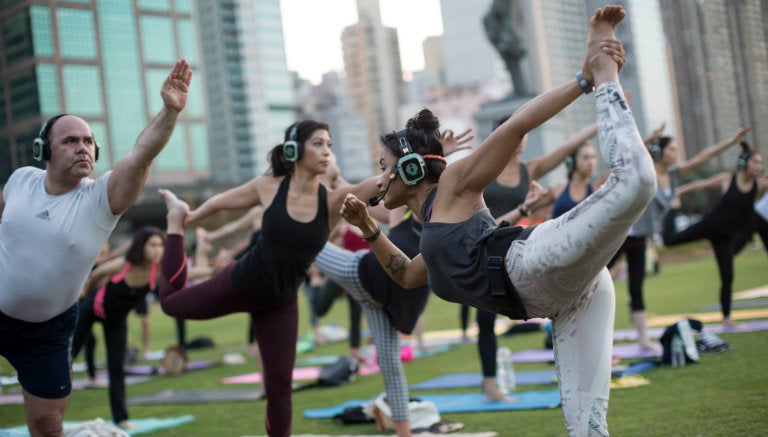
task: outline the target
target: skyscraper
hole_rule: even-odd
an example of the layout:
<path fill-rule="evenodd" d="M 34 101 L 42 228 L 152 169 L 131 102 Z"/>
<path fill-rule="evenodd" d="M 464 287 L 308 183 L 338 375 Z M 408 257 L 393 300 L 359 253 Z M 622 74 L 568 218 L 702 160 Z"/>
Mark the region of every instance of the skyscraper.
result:
<path fill-rule="evenodd" d="M 681 119 L 681 133 L 689 155 L 728 137 L 740 126 L 751 124 L 753 129 L 748 135 L 758 146 L 768 144 L 768 96 L 768 32 L 764 21 L 768 18 L 768 4 L 763 0 L 711 0 L 705 1 L 682 0 L 678 1 L 661 1 L 663 24 L 671 49 L 677 95 L 677 104 Z M 735 153 L 724 162 L 730 169 L 735 165 Z"/>
<path fill-rule="evenodd" d="M 211 162 L 213 181 L 219 184 L 235 184 L 244 182 L 262 173 L 268 168 L 267 153 L 283 139 L 284 131 L 295 119 L 295 100 L 292 79 L 287 67 L 284 46 L 279 0 L 225 0 L 213 1 L 197 0 L 196 5 L 203 50 L 202 54 L 205 70 L 210 126 L 209 136 L 212 155 Z"/>
<path fill-rule="evenodd" d="M 386 131 L 397 129 L 401 124 L 397 117 L 399 104 L 405 100 L 398 40 L 396 29 L 384 27 L 381 22 L 378 0 L 357 0 L 357 4 L 359 19 L 358 23 L 345 28 L 342 34 L 342 45 L 349 102 L 352 108 L 363 112 L 367 129 L 367 139 L 372 167 L 378 162 L 378 153 L 379 135 Z"/>
<path fill-rule="evenodd" d="M 138 135 L 161 108 L 160 87 L 175 59 L 186 57 L 195 69 L 199 66 L 199 52 L 190 3 L 186 0 L 95 0 L 91 2 L 17 1 L 0 9 L 0 134 L 0 182 L 4 182 L 15 168 L 26 165 L 41 165 L 31 161 L 31 145 L 43 121 L 58 113 L 73 113 L 88 121 L 101 148 L 101 155 L 94 172 L 98 174 L 111 167 L 132 148 Z M 180 117 L 173 136 L 152 167 L 149 184 L 187 184 L 209 176 L 210 170 L 205 108 L 200 78 L 193 80 L 188 105 Z"/>

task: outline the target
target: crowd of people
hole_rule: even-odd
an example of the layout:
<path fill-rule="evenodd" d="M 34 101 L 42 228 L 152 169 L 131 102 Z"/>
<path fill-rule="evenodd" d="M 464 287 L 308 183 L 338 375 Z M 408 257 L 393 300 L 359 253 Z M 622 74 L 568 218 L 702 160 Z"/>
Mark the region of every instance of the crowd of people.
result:
<path fill-rule="evenodd" d="M 87 358 L 93 345 L 92 324 L 103 325 L 109 380 L 109 398 L 114 424 L 130 430 L 124 378 L 128 312 L 135 309 L 146 314 L 146 297 L 155 292 L 163 312 L 177 320 L 180 346 L 185 346 L 184 320 L 209 320 L 235 313 L 250 315 L 248 331 L 258 353 L 266 402 L 264 426 L 269 437 L 291 435 L 293 376 L 298 340 L 299 289 L 307 289 L 313 326 L 340 292 L 348 296 L 351 314 L 364 314 L 374 343 L 397 436 L 410 437 L 408 384 L 400 355 L 402 335 L 414 332 L 431 294 L 459 305 L 465 330 L 470 306 L 477 308 L 478 346 L 486 402 L 516 402 L 497 388 L 495 315 L 517 320 L 549 318 L 565 427 L 571 436 L 606 436 L 615 308 L 614 280 L 607 269 L 624 253 L 627 263 L 630 313 L 642 347 L 659 350 L 647 333 L 643 286 L 646 250 L 658 234 L 667 247 L 706 238 L 712 245 L 721 277 L 720 300 L 724 324 L 731 327 L 733 257 L 756 232 L 768 243 L 768 180 L 763 175 L 762 152 L 745 141 L 749 127 L 681 162 L 681 143 L 659 131 L 644 139 L 639 132 L 618 77 L 626 54 L 613 32 L 626 14 L 620 6 L 605 6 L 590 18 L 582 70 L 575 77 L 527 102 L 512 115 L 499 120 L 492 133 L 475 148 L 466 146 L 473 137 L 442 129 L 437 115 L 423 108 L 401 128 L 381 134 L 379 175 L 351 185 L 339 173 L 332 150 L 331 127 L 323 122 L 305 118 L 286 127 L 282 140 L 269 152 L 267 173 L 213 196 L 198 205 L 189 205 L 167 189 L 157 190 L 166 208 L 165 230 L 149 227 L 138 229 L 122 255 L 107 261 L 100 253 L 122 215 L 141 194 L 153 159 L 163 150 L 187 101 L 192 72 L 186 59 L 177 61 L 161 87 L 163 108 L 139 136 L 133 149 L 111 169 L 96 179 L 90 178 L 100 150 L 88 123 L 75 115 L 59 114 L 44 122 L 33 146 L 33 156 L 45 163 L 45 170 L 26 166 L 15 171 L 3 187 L 0 205 L 0 353 L 16 369 L 23 393 L 27 426 L 32 436 L 62 436 L 64 413 L 72 390 L 71 359 L 84 347 Z M 574 134 L 548 155 L 525 162 L 521 158 L 529 133 L 585 94 L 594 92 L 598 120 Z M 713 210 L 688 229 L 677 230 L 675 216 L 684 194 L 716 188 L 723 193 Z M 682 184 L 682 178 L 737 143 L 741 146 L 735 170 Z M 204 219 L 229 210 L 246 211 L 240 220 L 215 230 L 195 229 L 194 263 L 188 260 L 185 233 Z M 209 262 L 205 251 L 237 230 L 246 230 L 252 238 Z M 565 186 L 545 188 L 536 181 L 564 163 L 568 174 Z M 514 226 L 536 211 L 550 218 L 529 226 Z M 360 345 L 358 325 L 349 353 L 357 358 Z M 341 229 L 349 244 L 334 244 L 331 234 Z M 607 172 L 595 180 L 598 156 L 602 157 Z"/>

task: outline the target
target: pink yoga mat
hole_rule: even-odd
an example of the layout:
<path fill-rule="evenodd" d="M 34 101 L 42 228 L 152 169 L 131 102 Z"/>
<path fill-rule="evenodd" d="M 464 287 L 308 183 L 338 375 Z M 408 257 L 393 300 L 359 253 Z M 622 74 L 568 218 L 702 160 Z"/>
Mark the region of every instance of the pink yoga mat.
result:
<path fill-rule="evenodd" d="M 222 384 L 258 384 L 262 382 L 262 374 L 259 372 L 253 372 L 253 373 L 223 378 L 221 381 Z M 301 381 L 314 380 L 318 379 L 321 367 L 300 367 L 298 368 L 294 368 L 293 375 L 293 381 Z"/>

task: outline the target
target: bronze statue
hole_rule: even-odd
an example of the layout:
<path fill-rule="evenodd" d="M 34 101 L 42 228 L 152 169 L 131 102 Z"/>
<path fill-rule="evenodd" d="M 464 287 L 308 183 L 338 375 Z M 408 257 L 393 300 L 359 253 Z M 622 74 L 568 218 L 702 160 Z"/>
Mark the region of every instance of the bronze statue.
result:
<path fill-rule="evenodd" d="M 523 42 L 514 30 L 514 17 L 512 11 L 512 0 L 493 0 L 490 10 L 484 17 L 483 21 L 487 37 L 499 53 L 510 75 L 513 87 L 511 97 L 523 97 L 529 94 L 521 68 L 520 62 L 526 53 Z"/>

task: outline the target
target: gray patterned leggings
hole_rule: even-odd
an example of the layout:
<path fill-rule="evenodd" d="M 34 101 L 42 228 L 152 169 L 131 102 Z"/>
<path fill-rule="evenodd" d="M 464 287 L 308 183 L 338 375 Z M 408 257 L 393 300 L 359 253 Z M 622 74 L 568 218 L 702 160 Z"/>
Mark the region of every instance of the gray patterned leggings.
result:
<path fill-rule="evenodd" d="M 408 420 L 408 407 L 409 395 L 407 383 L 400 356 L 400 334 L 391 323 L 388 317 L 380 304 L 372 299 L 362 283 L 358 274 L 358 268 L 360 260 L 367 250 L 353 252 L 341 248 L 331 243 L 327 243 L 313 262 L 328 278 L 336 282 L 360 304 L 366 317 L 376 349 L 378 361 L 383 377 L 389 405 L 391 409 L 393 420 L 398 421 Z"/>
<path fill-rule="evenodd" d="M 656 191 L 656 179 L 651 158 L 644 145 L 620 85 L 616 81 L 599 85 L 596 94 L 599 151 L 612 173 L 603 186 L 566 214 L 537 226 L 527 240 L 513 242 L 507 254 L 506 267 L 512 281 L 525 303 L 531 317 L 548 317 L 552 319 L 554 350 L 566 428 L 570 436 L 608 436 L 606 416 L 609 395 L 615 307 L 614 286 L 605 266 L 622 244 L 630 227 L 644 210 Z"/>

